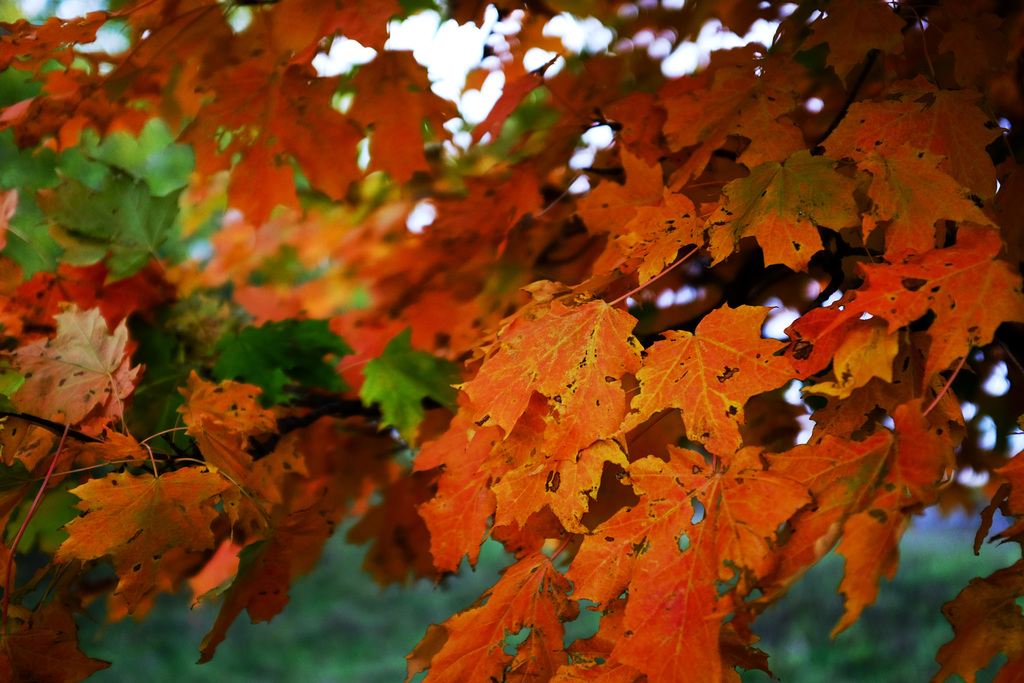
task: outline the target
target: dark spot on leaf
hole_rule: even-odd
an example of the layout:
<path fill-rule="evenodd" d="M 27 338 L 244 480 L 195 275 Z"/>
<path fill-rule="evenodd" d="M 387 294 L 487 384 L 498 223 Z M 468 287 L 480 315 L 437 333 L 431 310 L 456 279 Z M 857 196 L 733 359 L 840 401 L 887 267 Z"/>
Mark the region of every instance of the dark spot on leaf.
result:
<path fill-rule="evenodd" d="M 722 374 L 716 376 L 717 380 L 722 384 L 733 376 L 739 371 L 739 367 L 733 368 L 726 366 Z"/>
<path fill-rule="evenodd" d="M 556 471 L 551 471 L 548 475 L 545 487 L 546 491 L 553 493 L 557 492 L 560 485 L 560 473 Z"/>
<path fill-rule="evenodd" d="M 488 414 L 483 417 L 483 418 L 476 422 L 474 423 L 478 426 L 482 426 L 485 423 L 490 419 L 490 415 Z"/>
<path fill-rule="evenodd" d="M 927 284 L 926 280 L 919 278 L 904 278 L 901 282 L 905 289 L 914 292 L 918 291 L 922 287 Z"/>

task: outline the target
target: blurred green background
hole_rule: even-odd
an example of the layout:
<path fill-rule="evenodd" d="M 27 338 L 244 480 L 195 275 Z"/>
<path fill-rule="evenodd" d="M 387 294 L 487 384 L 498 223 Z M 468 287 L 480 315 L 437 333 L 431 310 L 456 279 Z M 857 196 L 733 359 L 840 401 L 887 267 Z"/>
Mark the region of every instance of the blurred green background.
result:
<path fill-rule="evenodd" d="M 294 583 L 288 608 L 270 623 L 250 625 L 244 612 L 210 664 L 195 665 L 201 640 L 215 619 L 216 605 L 204 604 L 191 610 L 188 595 L 165 595 L 143 622 L 102 623 L 102 608 L 98 605 L 93 619 L 80 619 L 81 648 L 91 656 L 114 661 L 113 666 L 88 680 L 97 682 L 182 680 L 200 682 L 325 682 L 389 683 L 405 680 L 405 655 L 415 646 L 430 623 L 438 623 L 471 604 L 495 580 L 508 558 L 498 544 L 487 544 L 476 571 L 464 572 L 437 587 L 426 581 L 405 589 L 393 586 L 383 591 L 359 570 L 365 549 L 347 544 L 340 533 L 329 544 L 316 571 Z M 842 597 L 835 592 L 843 571 L 843 557 L 831 555 L 809 571 L 784 599 L 760 618 L 756 626 L 774 673 L 783 681 L 828 681 L 832 683 L 917 683 L 929 680 L 939 668 L 933 659 L 939 647 L 952 637 L 952 630 L 940 611 L 942 604 L 954 598 L 970 579 L 1009 565 L 1021 556 L 1017 546 L 984 546 L 979 557 L 973 555 L 974 522 L 962 519 L 920 523 L 908 532 L 901 546 L 900 570 L 893 582 L 882 581 L 878 602 L 864 611 L 861 620 L 832 643 L 828 635 L 842 613 Z M 571 636 L 589 636 L 597 623 L 586 615 L 569 629 Z M 990 682 L 1004 659 L 1001 654 L 977 679 Z M 762 672 L 747 672 L 744 682 L 769 681 Z"/>

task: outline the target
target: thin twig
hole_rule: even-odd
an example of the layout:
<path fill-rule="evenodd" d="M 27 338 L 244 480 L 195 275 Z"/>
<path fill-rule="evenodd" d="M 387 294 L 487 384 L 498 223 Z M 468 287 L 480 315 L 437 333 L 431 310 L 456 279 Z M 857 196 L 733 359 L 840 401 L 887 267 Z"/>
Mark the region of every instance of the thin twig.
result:
<path fill-rule="evenodd" d="M 936 406 L 942 397 L 948 390 L 964 364 L 967 356 L 964 355 L 951 375 L 941 390 L 923 412 L 922 415 L 925 416 Z"/>
<path fill-rule="evenodd" d="M 9 600 L 12 589 L 14 558 L 19 543 L 42 498 L 48 483 L 53 474 L 56 463 L 59 459 L 70 431 L 70 426 L 66 425 L 53 459 L 28 512 L 12 543 L 9 554 L 4 585 L 4 594 L 2 604 L 2 615 L 0 615 L 0 635 L 7 635 Z"/>

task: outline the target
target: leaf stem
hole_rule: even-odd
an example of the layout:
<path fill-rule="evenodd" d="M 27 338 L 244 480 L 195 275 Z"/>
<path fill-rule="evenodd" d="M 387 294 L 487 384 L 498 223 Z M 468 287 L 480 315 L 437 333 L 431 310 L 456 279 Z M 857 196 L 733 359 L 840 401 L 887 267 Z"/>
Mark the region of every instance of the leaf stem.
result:
<path fill-rule="evenodd" d="M 70 430 L 70 424 L 67 424 L 52 461 L 28 512 L 12 543 L 9 553 L 4 584 L 4 593 L 2 603 L 2 615 L 0 615 L 0 635 L 6 635 L 8 622 L 9 599 L 12 590 L 14 558 L 19 543 L 40 502 L 54 471 L 57 462 L 61 454 Z"/>
<path fill-rule="evenodd" d="M 156 462 L 152 448 L 147 444 L 143 443 L 139 445 L 141 445 L 146 449 L 149 454 L 149 459 L 151 463 L 155 479 L 160 476 L 157 468 Z"/>
<path fill-rule="evenodd" d="M 699 247 L 695 246 L 692 250 L 668 267 L 663 270 L 657 275 L 645 283 L 636 287 L 632 290 L 621 296 L 608 305 L 614 306 L 646 287 L 671 271 L 681 264 L 698 251 Z"/>
<path fill-rule="evenodd" d="M 553 562 L 566 548 L 569 544 L 573 537 L 570 534 L 564 541 L 561 546 L 552 553 L 549 559 Z"/>
<path fill-rule="evenodd" d="M 942 397 L 948 390 L 966 361 L 966 353 L 960 360 L 957 366 L 941 390 L 923 412 L 922 415 L 925 416 L 936 406 Z"/>
<path fill-rule="evenodd" d="M 163 435 L 178 431 L 184 431 L 188 428 L 184 427 L 174 427 L 156 433 L 151 435 L 140 441 L 140 445 L 145 445 L 147 441 Z"/>

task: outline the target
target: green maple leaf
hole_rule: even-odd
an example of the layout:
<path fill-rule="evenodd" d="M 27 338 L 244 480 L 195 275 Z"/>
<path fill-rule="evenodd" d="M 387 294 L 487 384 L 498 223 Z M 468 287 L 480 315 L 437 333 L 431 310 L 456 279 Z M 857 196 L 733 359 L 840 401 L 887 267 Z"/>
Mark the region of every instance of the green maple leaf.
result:
<path fill-rule="evenodd" d="M 51 234 L 66 251 L 60 260 L 66 264 L 86 266 L 105 260 L 112 280 L 131 276 L 144 267 L 171 235 L 177 215 L 179 190 L 163 196 L 153 196 L 147 182 L 117 173 L 107 178 L 101 189 L 97 191 L 78 181 L 69 179 L 47 196 L 40 198 L 39 202 L 51 224 Z"/>
<path fill-rule="evenodd" d="M 229 334 L 220 339 L 215 346 L 220 355 L 213 369 L 214 378 L 221 380 L 225 379 L 240 380 L 263 388 L 261 400 L 266 405 L 285 402 L 289 396 L 283 388 L 290 383 L 306 387 L 317 387 L 332 391 L 342 391 L 346 386 L 327 357 L 349 355 L 353 351 L 343 340 L 330 331 L 326 320 L 289 320 L 277 322 L 268 322 L 260 327 L 246 327 L 237 334 Z"/>
<path fill-rule="evenodd" d="M 15 459 L 10 466 L 0 463 L 0 499 L 8 492 L 31 483 L 34 481 L 30 473 L 22 461 Z"/>
<path fill-rule="evenodd" d="M 0 362 L 0 411 L 7 412 L 18 412 L 16 407 L 9 397 L 19 389 L 25 382 L 25 377 L 12 369 L 7 362 Z"/>
<path fill-rule="evenodd" d="M 371 360 L 363 370 L 365 380 L 359 396 L 366 406 L 377 403 L 381 406 L 383 425 L 395 427 L 404 438 L 410 439 L 424 416 L 423 399 L 430 398 L 445 406 L 453 407 L 457 392 L 451 385 L 458 382 L 457 366 L 451 362 L 437 357 L 429 353 L 412 349 L 410 344 L 411 330 L 407 328 L 396 336 L 388 343 L 380 357 Z"/>

